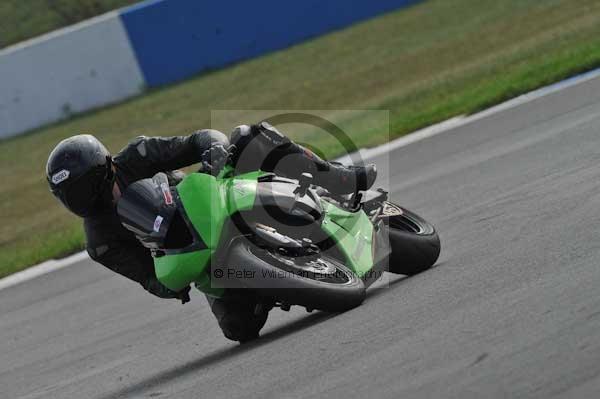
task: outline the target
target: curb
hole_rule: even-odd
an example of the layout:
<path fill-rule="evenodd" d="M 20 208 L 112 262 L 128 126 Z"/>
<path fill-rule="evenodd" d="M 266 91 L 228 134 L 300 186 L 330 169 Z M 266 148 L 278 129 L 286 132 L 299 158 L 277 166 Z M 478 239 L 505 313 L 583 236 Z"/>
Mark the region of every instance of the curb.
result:
<path fill-rule="evenodd" d="M 41 276 L 61 269 L 72 265 L 86 259 L 89 259 L 87 252 L 83 251 L 62 259 L 56 260 L 49 260 L 21 271 L 0 279 L 0 290 L 4 289 Z"/>

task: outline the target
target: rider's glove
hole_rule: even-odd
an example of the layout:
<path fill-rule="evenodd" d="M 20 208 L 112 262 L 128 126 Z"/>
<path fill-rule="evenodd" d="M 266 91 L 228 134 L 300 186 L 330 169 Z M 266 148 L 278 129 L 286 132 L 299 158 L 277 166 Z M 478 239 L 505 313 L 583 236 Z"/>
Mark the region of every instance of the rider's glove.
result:
<path fill-rule="evenodd" d="M 202 167 L 204 172 L 209 173 L 214 176 L 218 175 L 223 168 L 226 164 L 228 159 L 229 153 L 222 144 L 214 144 L 208 149 L 203 152 L 201 156 Z"/>
<path fill-rule="evenodd" d="M 189 293 L 191 288 L 188 286 L 177 292 L 169 289 L 161 283 L 155 278 L 151 278 L 143 285 L 146 290 L 155 295 L 161 298 L 175 298 L 181 300 L 182 304 L 184 304 L 190 301 Z"/>

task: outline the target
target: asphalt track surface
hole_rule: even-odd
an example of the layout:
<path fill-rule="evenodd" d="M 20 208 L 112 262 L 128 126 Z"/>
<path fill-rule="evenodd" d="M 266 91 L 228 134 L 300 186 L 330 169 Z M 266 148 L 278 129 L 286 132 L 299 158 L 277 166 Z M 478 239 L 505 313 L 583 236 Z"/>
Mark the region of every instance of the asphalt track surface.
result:
<path fill-rule="evenodd" d="M 393 199 L 425 216 L 437 226 L 444 246 L 437 267 L 413 278 L 390 277 L 388 288 L 372 289 L 363 306 L 341 315 L 309 314 L 298 308 L 288 313 L 274 310 L 259 341 L 243 346 L 224 340 L 203 297 L 196 293 L 188 305 L 153 298 L 136 285 L 87 261 L 0 291 L 0 398 L 204 398 L 332 397 L 355 398 L 467 398 L 471 397 L 582 398 L 600 397 L 600 80 L 595 79 L 393 151 L 388 160 L 379 158 L 382 182 L 389 184 Z"/>

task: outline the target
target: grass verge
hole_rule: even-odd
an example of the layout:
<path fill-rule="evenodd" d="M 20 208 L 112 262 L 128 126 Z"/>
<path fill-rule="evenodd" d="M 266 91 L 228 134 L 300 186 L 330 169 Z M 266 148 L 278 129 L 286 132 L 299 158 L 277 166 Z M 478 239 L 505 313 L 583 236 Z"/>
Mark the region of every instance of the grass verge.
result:
<path fill-rule="evenodd" d="M 0 49 L 19 42 L 51 31 L 56 29 L 76 23 L 121 7 L 139 2 L 139 0 L 21 0 L 1 0 L 0 5 Z"/>
<path fill-rule="evenodd" d="M 271 109 L 389 109 L 392 138 L 459 114 L 471 113 L 525 92 L 600 65 L 600 1 L 538 0 L 430 0 L 415 6 L 374 19 L 297 46 L 202 76 L 177 85 L 153 91 L 142 97 L 52 126 L 0 143 L 0 206 L 3 222 L 0 228 L 0 277 L 46 259 L 67 254 L 83 247 L 82 223 L 60 207 L 48 192 L 44 179 L 44 165 L 49 150 L 61 139 L 77 132 L 93 132 L 115 152 L 136 134 L 165 135 L 182 134 L 210 125 L 210 110 Z M 294 139 L 315 144 L 329 156 L 336 155 L 337 148 L 320 136 L 289 132 Z M 390 137 L 381 130 L 351 136 L 358 146 L 369 146 L 381 143 Z M 244 114 L 237 113 L 235 119 L 244 121 Z"/>

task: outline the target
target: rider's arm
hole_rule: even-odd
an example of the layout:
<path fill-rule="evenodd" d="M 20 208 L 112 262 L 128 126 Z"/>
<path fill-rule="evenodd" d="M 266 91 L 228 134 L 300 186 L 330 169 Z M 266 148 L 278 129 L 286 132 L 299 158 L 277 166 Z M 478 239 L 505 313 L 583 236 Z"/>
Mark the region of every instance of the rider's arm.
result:
<path fill-rule="evenodd" d="M 144 289 L 156 296 L 163 298 L 179 298 L 180 294 L 169 289 L 160 283 L 155 276 L 153 261 L 149 251 L 138 243 L 134 241 L 129 242 L 104 240 L 96 240 L 90 241 L 88 235 L 87 252 L 93 260 L 99 263 L 113 271 L 141 284 Z"/>
<path fill-rule="evenodd" d="M 103 265 L 111 270 L 139 283 L 145 290 L 158 297 L 163 298 L 178 298 L 179 294 L 167 288 L 158 281 L 154 273 L 154 268 L 151 257 L 148 264 L 147 254 L 135 254 L 135 251 L 128 250 L 124 250 L 120 248 L 113 248 L 99 256 L 94 256 L 88 251 L 93 260 Z"/>
<path fill-rule="evenodd" d="M 158 172 L 182 168 L 200 162 L 203 153 L 214 145 L 220 144 L 226 147 L 229 145 L 229 140 L 224 134 L 216 130 L 204 129 L 187 136 L 161 137 L 152 137 L 140 136 L 134 140 L 118 154 L 114 158 L 116 164 L 132 170 L 126 171 L 138 178 L 149 177 Z"/>

